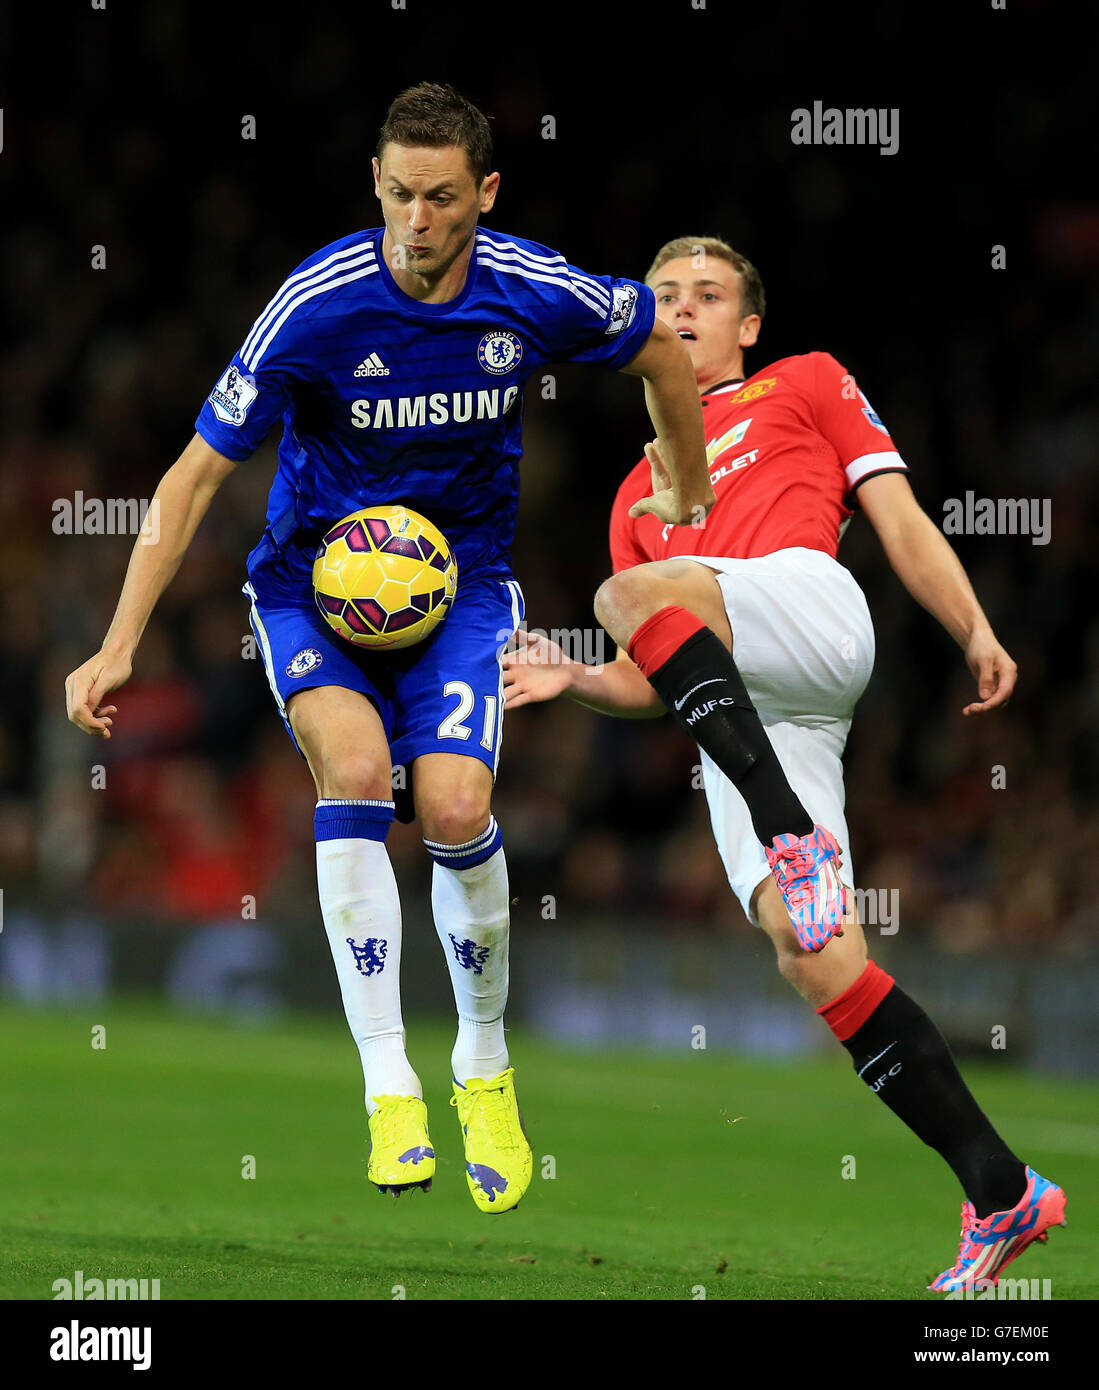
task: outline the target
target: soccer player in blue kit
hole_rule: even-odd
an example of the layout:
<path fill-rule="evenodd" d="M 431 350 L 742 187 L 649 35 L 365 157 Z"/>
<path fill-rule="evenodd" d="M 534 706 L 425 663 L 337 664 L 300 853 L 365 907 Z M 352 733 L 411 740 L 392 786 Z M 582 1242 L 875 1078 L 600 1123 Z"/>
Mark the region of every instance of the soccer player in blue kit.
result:
<path fill-rule="evenodd" d="M 349 1024 L 362 1059 L 371 1146 L 367 1177 L 383 1192 L 430 1186 L 436 1163 L 420 1081 L 407 1058 L 400 1000 L 401 909 L 384 841 L 395 814 L 393 768 L 410 769 L 412 800 L 433 865 L 432 908 L 454 989 L 459 1022 L 451 1065 L 470 1193 L 483 1212 L 511 1210 L 530 1184 L 532 1155 L 520 1121 L 503 1021 L 508 985 L 509 892 L 501 832 L 490 812 L 504 708 L 500 653 L 523 617 L 522 594 L 511 573 L 510 549 L 517 510 L 523 386 L 545 364 L 569 359 L 640 375 L 672 485 L 637 503 L 673 525 L 699 524 L 712 504 L 699 400 L 689 356 L 673 330 L 656 319 L 653 292 L 640 282 L 582 272 L 542 245 L 478 227 L 497 197 L 490 131 L 484 115 L 450 87 L 423 83 L 397 96 L 386 115 L 372 168 L 385 226 L 348 235 L 303 260 L 270 300 L 200 411 L 194 437 L 158 486 L 159 541 L 135 546 L 117 609 L 102 649 L 66 680 L 69 717 L 86 732 L 108 738 L 117 707 L 101 701 L 127 680 L 143 629 L 224 477 L 256 450 L 281 415 L 283 431 L 263 536 L 247 560 L 251 620 L 278 710 L 317 784 L 315 826 L 320 903 Z M 393 503 L 414 507 L 443 531 L 458 562 L 458 590 L 447 620 L 424 642 L 400 652 L 363 652 L 333 634 L 315 608 L 310 571 L 319 540 L 338 520 L 361 507 Z"/>

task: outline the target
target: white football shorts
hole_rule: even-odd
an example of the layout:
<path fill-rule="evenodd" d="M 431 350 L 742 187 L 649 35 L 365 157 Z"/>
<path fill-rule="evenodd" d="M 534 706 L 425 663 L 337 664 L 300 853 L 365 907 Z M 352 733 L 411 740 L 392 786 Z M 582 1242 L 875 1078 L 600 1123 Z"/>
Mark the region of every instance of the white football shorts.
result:
<path fill-rule="evenodd" d="M 732 631 L 734 659 L 789 782 L 812 819 L 832 832 L 843 850 L 842 881 L 855 888 L 845 808 L 842 757 L 855 706 L 871 676 L 875 650 L 873 625 L 863 592 L 847 568 L 824 552 L 798 546 L 753 559 L 683 556 L 716 571 Z M 759 926 L 750 906 L 753 893 L 771 872 L 742 795 L 700 748 L 704 783 L 715 839 L 731 886 L 749 920 Z"/>

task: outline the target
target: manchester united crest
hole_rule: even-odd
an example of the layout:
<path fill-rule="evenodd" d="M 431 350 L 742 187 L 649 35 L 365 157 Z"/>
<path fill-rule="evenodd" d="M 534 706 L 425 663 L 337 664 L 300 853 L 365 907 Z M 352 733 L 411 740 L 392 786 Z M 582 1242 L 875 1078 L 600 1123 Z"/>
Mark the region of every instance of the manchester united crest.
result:
<path fill-rule="evenodd" d="M 766 394 L 777 385 L 777 378 L 767 378 L 751 383 L 732 395 L 729 399 L 731 404 L 738 404 L 752 401 Z"/>

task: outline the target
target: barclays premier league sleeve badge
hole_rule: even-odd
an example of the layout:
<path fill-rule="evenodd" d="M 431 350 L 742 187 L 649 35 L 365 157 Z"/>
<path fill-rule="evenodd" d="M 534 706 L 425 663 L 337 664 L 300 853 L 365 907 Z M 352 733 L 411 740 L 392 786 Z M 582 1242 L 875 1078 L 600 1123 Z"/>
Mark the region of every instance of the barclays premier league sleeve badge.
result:
<path fill-rule="evenodd" d="M 614 286 L 611 313 L 605 331 L 605 336 L 615 336 L 629 326 L 634 317 L 638 300 L 637 290 L 631 285 Z"/>
<path fill-rule="evenodd" d="M 258 394 L 258 388 L 234 366 L 230 365 L 215 387 L 209 398 L 210 403 L 218 419 L 230 425 L 239 426 L 244 423 L 249 409 Z"/>
<path fill-rule="evenodd" d="M 888 434 L 888 430 L 881 419 L 871 405 L 865 394 L 860 389 L 858 393 L 863 403 L 863 407 L 862 412 L 870 424 L 883 433 Z"/>

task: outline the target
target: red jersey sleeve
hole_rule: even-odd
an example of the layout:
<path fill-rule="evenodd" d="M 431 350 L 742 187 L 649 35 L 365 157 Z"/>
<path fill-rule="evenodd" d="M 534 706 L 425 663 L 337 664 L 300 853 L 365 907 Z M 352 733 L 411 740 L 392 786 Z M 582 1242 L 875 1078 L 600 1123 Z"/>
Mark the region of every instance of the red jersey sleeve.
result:
<path fill-rule="evenodd" d="M 812 403 L 816 425 L 821 434 L 836 451 L 845 473 L 849 498 L 858 486 L 869 477 L 888 472 L 907 472 L 907 468 L 885 426 L 849 372 L 829 353 L 817 352 L 809 355 L 812 366 Z"/>
<path fill-rule="evenodd" d="M 628 515 L 629 509 L 643 494 L 638 487 L 634 469 L 625 479 L 619 489 L 612 507 L 610 522 L 610 551 L 613 574 L 649 561 L 638 543 L 636 532 L 636 521 Z"/>

